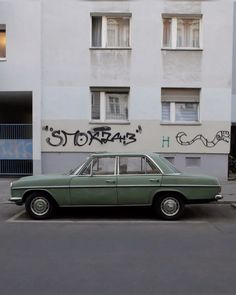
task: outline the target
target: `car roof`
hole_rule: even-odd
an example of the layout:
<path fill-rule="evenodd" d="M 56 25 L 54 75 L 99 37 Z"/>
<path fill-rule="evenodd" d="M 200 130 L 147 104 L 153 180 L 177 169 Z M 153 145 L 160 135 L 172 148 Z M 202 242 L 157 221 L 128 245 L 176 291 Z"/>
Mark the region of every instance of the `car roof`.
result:
<path fill-rule="evenodd" d="M 153 152 L 97 152 L 99 153 L 94 153 L 91 155 L 92 157 L 101 156 L 144 156 L 157 157 L 161 156 L 157 153 Z"/>

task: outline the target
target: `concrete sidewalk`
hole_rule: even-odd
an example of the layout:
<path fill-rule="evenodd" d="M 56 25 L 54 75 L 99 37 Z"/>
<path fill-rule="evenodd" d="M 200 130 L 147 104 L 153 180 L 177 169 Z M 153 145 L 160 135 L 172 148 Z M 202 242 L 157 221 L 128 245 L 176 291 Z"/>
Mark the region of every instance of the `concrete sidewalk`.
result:
<path fill-rule="evenodd" d="M 222 189 L 222 194 L 224 198 L 220 201 L 218 202 L 225 203 L 234 203 L 236 207 L 236 180 L 232 181 L 223 182 L 221 183 Z M 2 203 L 7 202 L 10 195 L 10 182 L 17 179 L 4 178 L 0 178 L 0 203 Z"/>

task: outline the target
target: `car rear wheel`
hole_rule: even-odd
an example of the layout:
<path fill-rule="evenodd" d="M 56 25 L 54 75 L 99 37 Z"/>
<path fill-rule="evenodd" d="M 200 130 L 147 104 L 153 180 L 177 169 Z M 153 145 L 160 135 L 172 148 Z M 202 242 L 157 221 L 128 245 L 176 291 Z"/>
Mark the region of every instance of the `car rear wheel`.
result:
<path fill-rule="evenodd" d="M 184 202 L 182 198 L 176 194 L 173 194 L 169 193 L 164 195 L 163 196 L 157 197 L 156 201 L 154 204 L 154 208 L 158 217 L 162 219 L 169 220 L 175 220 L 181 217 L 184 211 Z"/>
<path fill-rule="evenodd" d="M 27 198 L 25 204 L 25 208 L 27 212 L 30 216 L 31 218 L 40 220 L 41 219 L 47 219 L 52 217 L 54 212 L 55 212 L 55 203 L 52 198 L 51 198 L 44 193 L 42 192 L 34 192 Z"/>

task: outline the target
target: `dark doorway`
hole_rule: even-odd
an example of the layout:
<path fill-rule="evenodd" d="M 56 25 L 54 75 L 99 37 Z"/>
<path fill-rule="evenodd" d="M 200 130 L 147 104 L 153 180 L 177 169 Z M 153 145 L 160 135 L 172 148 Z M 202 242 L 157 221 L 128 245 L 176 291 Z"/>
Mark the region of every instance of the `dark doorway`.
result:
<path fill-rule="evenodd" d="M 0 92 L 0 176 L 7 176 L 28 175 L 32 174 L 33 169 L 32 152 L 32 92 Z"/>

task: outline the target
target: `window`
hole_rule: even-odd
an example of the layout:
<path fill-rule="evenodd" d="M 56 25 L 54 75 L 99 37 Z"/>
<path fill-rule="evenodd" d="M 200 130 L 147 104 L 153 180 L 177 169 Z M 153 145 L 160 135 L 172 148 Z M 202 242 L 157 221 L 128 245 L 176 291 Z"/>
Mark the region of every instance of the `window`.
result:
<path fill-rule="evenodd" d="M 1 24 L 0 25 L 0 59 L 5 59 L 6 57 L 6 26 Z"/>
<path fill-rule="evenodd" d="M 125 157 L 125 156 L 119 158 L 119 174 L 159 174 L 160 172 L 153 163 L 149 161 L 150 160 L 145 157 L 134 157 L 136 156 L 130 157 Z"/>
<path fill-rule="evenodd" d="M 91 119 L 101 121 L 128 121 L 128 101 L 129 91 L 127 88 L 99 89 L 91 88 Z"/>
<path fill-rule="evenodd" d="M 162 121 L 170 123 L 193 122 L 199 122 L 199 109 L 200 93 L 200 89 L 194 89 L 172 88 L 162 88 L 162 95 L 161 99 L 162 103 Z"/>
<path fill-rule="evenodd" d="M 115 157 L 106 157 L 102 158 L 97 158 L 93 160 L 92 173 L 92 175 L 114 175 L 115 167 Z"/>
<path fill-rule="evenodd" d="M 96 16 L 92 15 L 92 47 L 105 48 L 126 48 L 130 47 L 130 15 L 121 16 L 117 15 L 105 16 Z"/>
<path fill-rule="evenodd" d="M 201 16 L 196 16 L 193 17 L 189 16 L 180 16 L 182 17 L 174 16 L 163 16 L 163 48 L 180 49 L 197 49 L 201 48 Z"/>

